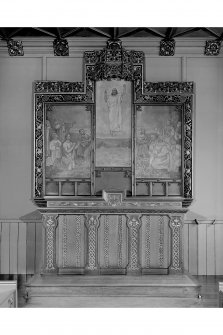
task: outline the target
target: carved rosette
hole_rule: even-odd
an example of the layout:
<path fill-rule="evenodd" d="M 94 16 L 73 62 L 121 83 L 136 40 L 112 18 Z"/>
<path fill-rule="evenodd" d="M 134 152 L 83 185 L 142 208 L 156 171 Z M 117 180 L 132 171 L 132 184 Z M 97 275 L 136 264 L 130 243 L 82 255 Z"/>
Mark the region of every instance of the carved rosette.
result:
<path fill-rule="evenodd" d="M 128 245 L 129 251 L 129 259 L 127 268 L 129 272 L 139 271 L 141 268 L 139 260 L 139 229 L 141 225 L 141 221 L 140 219 L 141 215 L 127 215 L 128 221 L 127 219 L 127 223 L 129 231 L 129 241 L 128 239 L 129 247 Z"/>
<path fill-rule="evenodd" d="M 221 47 L 221 41 L 219 40 L 210 40 L 206 41 L 206 42 L 204 54 L 207 56 L 215 56 L 219 55 Z"/>
<path fill-rule="evenodd" d="M 98 268 L 98 261 L 97 250 L 98 240 L 97 242 L 98 230 L 99 224 L 98 215 L 86 215 L 86 219 L 85 223 L 87 228 L 87 250 L 88 248 L 87 255 L 87 264 L 86 269 L 91 271 L 93 270 L 97 270 Z"/>
<path fill-rule="evenodd" d="M 22 41 L 18 41 L 11 39 L 10 38 L 7 42 L 7 44 L 9 56 L 24 56 L 23 44 Z"/>
<path fill-rule="evenodd" d="M 175 40 L 173 39 L 163 39 L 162 41 L 161 39 L 160 46 L 160 56 L 174 56 L 175 52 Z"/>
<path fill-rule="evenodd" d="M 69 48 L 68 41 L 66 39 L 62 39 L 58 38 L 53 41 L 54 55 L 57 56 L 69 56 Z"/>
<path fill-rule="evenodd" d="M 182 225 L 183 225 L 181 216 L 172 216 L 169 223 L 171 230 L 171 264 L 169 270 L 173 273 L 178 272 L 182 272 L 183 270 L 183 265 L 182 244 Z"/>
<path fill-rule="evenodd" d="M 48 273 L 57 271 L 56 256 L 56 229 L 58 224 L 57 217 L 59 215 L 51 214 L 44 214 L 43 217 L 43 225 L 45 229 L 45 245 L 44 266 L 44 272 Z"/>

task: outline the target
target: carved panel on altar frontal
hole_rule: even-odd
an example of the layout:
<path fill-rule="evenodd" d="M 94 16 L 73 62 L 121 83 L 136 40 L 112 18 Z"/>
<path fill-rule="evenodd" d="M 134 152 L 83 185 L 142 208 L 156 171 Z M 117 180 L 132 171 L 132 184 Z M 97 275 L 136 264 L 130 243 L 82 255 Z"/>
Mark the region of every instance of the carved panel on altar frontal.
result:
<path fill-rule="evenodd" d="M 188 206 L 192 200 L 192 119 L 194 86 L 192 82 L 144 82 L 144 52 L 124 49 L 120 40 L 109 40 L 103 50 L 87 51 L 83 53 L 84 63 L 84 81 L 74 83 L 55 81 L 39 81 L 34 83 L 34 174 L 33 197 L 38 206 L 50 206 L 52 200 L 58 201 L 70 199 L 80 201 L 103 200 L 102 196 L 103 192 L 123 192 L 126 201 L 134 197 L 134 201 L 167 201 L 171 200 L 182 202 L 184 206 Z"/>

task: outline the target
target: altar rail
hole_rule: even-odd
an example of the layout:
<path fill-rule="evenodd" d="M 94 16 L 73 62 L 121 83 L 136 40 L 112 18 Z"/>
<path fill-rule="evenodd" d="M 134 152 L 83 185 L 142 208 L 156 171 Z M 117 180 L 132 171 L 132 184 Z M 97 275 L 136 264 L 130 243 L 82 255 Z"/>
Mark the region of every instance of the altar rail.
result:
<path fill-rule="evenodd" d="M 31 275 L 40 272 L 42 259 L 42 225 L 41 221 L 29 221 L 25 222 L 20 220 L 6 220 L 0 220 L 0 274 L 12 274 L 10 275 L 22 274 Z M 216 221 L 212 224 L 213 220 L 198 220 L 197 224 L 193 221 L 185 221 L 183 234 L 184 244 L 184 267 L 191 275 L 223 275 L 223 264 L 222 260 L 223 252 L 223 221 Z"/>

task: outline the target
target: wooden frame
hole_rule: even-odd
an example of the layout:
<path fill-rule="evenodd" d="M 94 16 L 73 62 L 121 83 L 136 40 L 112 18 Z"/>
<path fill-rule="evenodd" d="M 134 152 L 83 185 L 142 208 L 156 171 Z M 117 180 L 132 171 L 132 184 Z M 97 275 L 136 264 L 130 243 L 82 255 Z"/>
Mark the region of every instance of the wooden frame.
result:
<path fill-rule="evenodd" d="M 144 82 L 143 78 L 144 68 L 144 54 L 140 51 L 128 51 L 123 48 L 120 40 L 108 41 L 106 49 L 101 50 L 84 52 L 84 82 L 71 83 L 67 82 L 45 81 L 34 82 L 34 170 L 33 199 L 38 206 L 46 206 L 49 200 L 62 199 L 91 201 L 92 196 L 99 195 L 102 200 L 102 187 L 107 191 L 122 191 L 135 200 L 139 199 L 150 200 L 168 200 L 181 201 L 186 207 L 192 202 L 192 121 L 193 99 L 193 82 L 162 82 L 156 83 Z M 74 188 L 73 194 L 62 194 L 62 184 L 58 183 L 58 192 L 53 194 L 53 192 L 47 194 L 45 185 L 46 179 L 44 164 L 45 164 L 46 112 L 47 108 L 57 105 L 64 106 L 83 106 L 91 112 L 91 138 L 92 142 L 91 161 L 91 172 L 90 179 L 82 178 L 73 178 Z M 157 178 L 138 178 L 135 173 L 136 169 L 136 119 L 137 111 L 146 106 L 175 106 L 181 115 L 182 127 L 182 144 L 181 148 L 182 158 L 182 176 L 179 191 L 171 194 L 168 183 L 179 184 L 179 179 Z M 97 83 L 102 80 L 131 82 L 132 90 L 131 127 L 132 139 L 131 166 L 119 166 L 115 164 L 111 166 L 96 166 L 96 112 L 97 108 L 96 87 Z M 120 176 L 120 184 L 127 185 L 128 190 L 123 186 L 118 190 L 116 185 L 114 190 L 104 188 L 103 182 L 99 193 L 97 190 L 97 184 L 102 175 L 105 181 L 112 176 Z M 90 192 L 79 194 L 77 190 L 77 184 L 85 182 L 90 183 Z M 159 194 L 153 191 L 153 183 L 160 184 L 164 183 L 165 190 Z M 140 195 L 137 189 L 137 183 L 141 183 L 149 190 Z"/>

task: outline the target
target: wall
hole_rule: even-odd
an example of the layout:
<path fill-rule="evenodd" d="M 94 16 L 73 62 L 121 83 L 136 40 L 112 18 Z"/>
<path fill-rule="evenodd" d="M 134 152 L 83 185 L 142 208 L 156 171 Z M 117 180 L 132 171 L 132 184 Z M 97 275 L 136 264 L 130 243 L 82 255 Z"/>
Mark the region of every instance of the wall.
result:
<path fill-rule="evenodd" d="M 17 219 L 37 210 L 31 200 L 32 178 L 32 120 L 33 116 L 32 95 L 32 81 L 37 80 L 50 80 L 81 81 L 83 77 L 83 65 L 82 58 L 84 50 L 102 49 L 105 45 L 106 40 L 98 38 L 88 40 L 80 39 L 68 40 L 70 47 L 70 56 L 62 58 L 53 56 L 52 40 L 37 40 L 24 39 L 24 57 L 8 57 L 6 48 L 0 45 L 0 169 L 0 219 Z M 145 66 L 145 81 L 195 81 L 196 91 L 194 122 L 194 201 L 186 217 L 189 221 L 196 218 L 201 222 L 216 220 L 223 221 L 223 207 L 221 203 L 223 196 L 223 182 L 222 178 L 223 162 L 223 153 L 222 149 L 223 137 L 223 115 L 222 111 L 223 101 L 223 51 L 218 57 L 208 57 L 203 55 L 205 39 L 190 40 L 184 39 L 176 41 L 176 53 L 174 57 L 159 57 L 159 40 L 153 40 L 125 38 L 122 45 L 128 49 L 141 50 L 145 52 L 146 61 Z M 199 240 L 205 233 L 199 228 Z M 206 234 L 212 234 L 208 228 Z M 209 243 L 213 243 L 211 235 Z M 217 251 L 221 254 L 223 249 Z"/>

